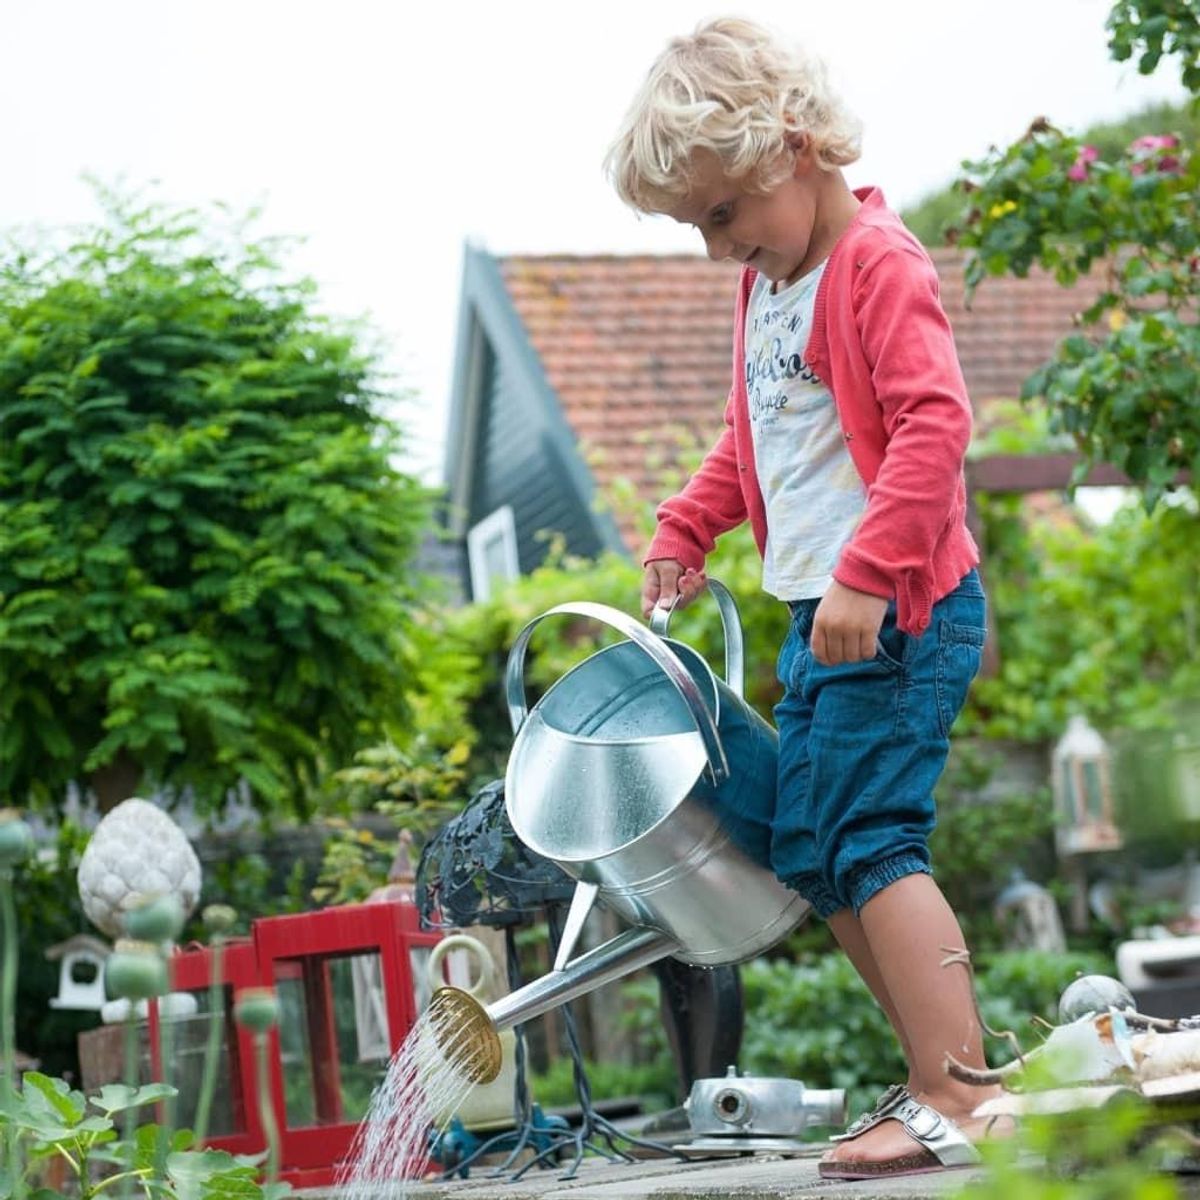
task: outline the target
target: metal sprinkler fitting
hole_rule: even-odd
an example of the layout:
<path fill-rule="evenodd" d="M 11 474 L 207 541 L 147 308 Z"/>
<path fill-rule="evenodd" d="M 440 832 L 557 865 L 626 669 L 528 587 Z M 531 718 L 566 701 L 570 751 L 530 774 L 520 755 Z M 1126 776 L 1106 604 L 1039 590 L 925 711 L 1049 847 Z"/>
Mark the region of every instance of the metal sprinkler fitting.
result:
<path fill-rule="evenodd" d="M 467 992 L 458 988 L 447 986 L 439 989 L 433 995 L 428 1010 L 433 1034 L 444 1057 L 455 1070 L 475 1084 L 486 1084 L 498 1077 L 502 1062 L 502 1052 L 497 1026 L 483 1005 Z"/>

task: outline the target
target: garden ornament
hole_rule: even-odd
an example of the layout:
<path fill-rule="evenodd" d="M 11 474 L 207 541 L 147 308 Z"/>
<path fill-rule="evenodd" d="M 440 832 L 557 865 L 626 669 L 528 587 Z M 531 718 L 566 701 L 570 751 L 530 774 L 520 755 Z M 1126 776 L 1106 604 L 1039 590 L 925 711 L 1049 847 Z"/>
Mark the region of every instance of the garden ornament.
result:
<path fill-rule="evenodd" d="M 201 889 L 201 866 L 184 833 L 166 812 L 143 799 L 131 798 L 114 807 L 98 824 L 82 856 L 76 876 L 85 914 L 101 931 L 113 938 L 124 936 L 126 915 L 161 896 L 174 896 L 185 918 L 195 908 Z"/>
<path fill-rule="evenodd" d="M 1070 983 L 1061 995 L 1058 1008 L 1059 1022 L 1065 1024 L 1112 1009 L 1117 1010 L 1132 1010 L 1136 1007 L 1133 995 L 1126 986 L 1116 979 L 1104 975 L 1093 974 L 1081 976 Z"/>
<path fill-rule="evenodd" d="M 433 999 L 437 1025 L 462 1045 L 463 1069 L 477 1082 L 487 1082 L 501 1070 L 500 1031 L 665 957 L 708 968 L 754 958 L 796 927 L 809 913 L 809 904 L 777 880 L 769 868 L 769 821 L 774 806 L 777 735 L 743 700 L 743 644 L 736 604 L 725 587 L 710 580 L 725 633 L 725 680 L 719 680 L 700 654 L 666 635 L 671 612 L 656 608 L 649 630 L 617 609 L 586 602 L 559 605 L 531 621 L 519 634 L 507 659 L 506 692 L 515 738 L 507 769 L 504 798 L 513 831 L 528 848 L 556 863 L 578 882 L 553 971 L 486 1007 L 460 989 L 442 988 Z M 531 635 L 543 619 L 563 615 L 589 618 L 615 629 L 627 638 L 594 654 L 558 680 L 529 711 L 524 690 L 524 662 Z M 571 958 L 586 916 L 598 899 L 633 927 L 575 959 Z"/>
<path fill-rule="evenodd" d="M 1031 949 L 1056 954 L 1064 953 L 1067 948 L 1065 935 L 1055 900 L 1047 889 L 1026 878 L 1023 872 L 1018 869 L 1013 871 L 1009 884 L 996 899 L 993 912 L 1006 935 L 1006 948 Z"/>
<path fill-rule="evenodd" d="M 105 962 L 112 950 L 109 945 L 88 934 L 77 934 L 66 940 L 48 948 L 45 952 L 46 959 L 60 962 L 58 993 L 49 1000 L 50 1008 L 100 1012 L 105 1002 L 104 970 Z"/>

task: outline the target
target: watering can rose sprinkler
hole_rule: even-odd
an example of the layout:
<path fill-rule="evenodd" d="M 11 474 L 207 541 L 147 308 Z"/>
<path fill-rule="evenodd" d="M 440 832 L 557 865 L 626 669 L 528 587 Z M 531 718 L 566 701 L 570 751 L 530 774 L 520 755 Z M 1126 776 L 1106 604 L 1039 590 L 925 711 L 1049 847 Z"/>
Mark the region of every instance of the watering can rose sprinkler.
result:
<path fill-rule="evenodd" d="M 809 904 L 778 881 L 769 868 L 770 823 L 775 801 L 778 736 L 743 700 L 743 639 L 736 603 L 724 585 L 710 579 L 708 589 L 718 604 L 725 636 L 725 680 L 719 679 L 697 651 L 667 636 L 670 612 L 656 608 L 648 629 L 619 610 L 586 601 L 555 606 L 525 626 L 510 649 L 504 686 L 515 736 L 506 774 L 505 808 L 514 832 L 529 849 L 554 861 L 578 882 L 551 973 L 486 1006 L 461 989 L 441 987 L 430 1002 L 430 1021 L 443 1054 L 461 1074 L 479 1084 L 495 1079 L 503 1061 L 499 1033 L 667 956 L 705 968 L 737 963 L 760 954 L 796 927 L 809 913 Z M 529 711 L 524 692 L 524 659 L 531 636 L 539 622 L 556 615 L 582 616 L 606 624 L 626 636 L 568 671 Z M 631 924 L 629 930 L 572 959 L 586 916 L 597 899 Z"/>

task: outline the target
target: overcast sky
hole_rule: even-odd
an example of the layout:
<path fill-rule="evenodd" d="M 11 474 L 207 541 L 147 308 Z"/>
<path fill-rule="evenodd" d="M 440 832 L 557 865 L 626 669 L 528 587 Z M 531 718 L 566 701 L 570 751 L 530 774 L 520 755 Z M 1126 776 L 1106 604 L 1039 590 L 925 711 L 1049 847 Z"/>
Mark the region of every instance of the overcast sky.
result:
<path fill-rule="evenodd" d="M 600 159 L 631 95 L 664 41 L 709 16 L 731 12 L 765 21 L 821 52 L 865 126 L 864 157 L 847 172 L 851 184 L 879 183 L 898 208 L 953 179 L 961 161 L 1020 135 L 1032 117 L 1044 114 L 1071 131 L 1183 94 L 1172 64 L 1149 81 L 1108 59 L 1103 28 L 1110 0 L 789 0 L 751 0 L 726 7 L 678 0 L 606 0 L 599 4 L 391 0 L 0 0 L 0 227 L 77 222 L 98 215 L 83 174 L 137 185 L 158 180 L 162 197 L 185 205 L 213 200 L 266 206 L 261 232 L 299 234 L 308 239 L 291 264 L 321 283 L 324 308 L 350 315 L 368 315 L 393 348 L 393 363 L 418 399 L 402 411 L 412 436 L 413 464 L 430 479 L 440 477 L 463 244 L 468 238 L 497 253 L 699 251 L 696 235 L 663 219 L 639 220 L 611 195 L 600 173 Z"/>

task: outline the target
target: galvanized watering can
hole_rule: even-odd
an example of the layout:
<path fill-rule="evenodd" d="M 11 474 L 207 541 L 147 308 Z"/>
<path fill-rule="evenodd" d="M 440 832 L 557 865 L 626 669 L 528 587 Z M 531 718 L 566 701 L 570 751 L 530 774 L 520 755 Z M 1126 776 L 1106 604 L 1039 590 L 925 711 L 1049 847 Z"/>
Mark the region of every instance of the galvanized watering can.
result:
<path fill-rule="evenodd" d="M 723 584 L 709 581 L 725 630 L 725 680 L 720 680 L 697 651 L 667 636 L 670 612 L 656 609 L 649 629 L 616 609 L 586 601 L 559 605 L 531 621 L 519 634 L 508 656 L 506 695 L 515 736 L 506 774 L 506 808 L 514 832 L 529 848 L 557 863 L 578 882 L 552 972 L 486 1007 L 456 988 L 440 988 L 433 1000 L 435 1030 L 478 1083 L 490 1081 L 500 1069 L 499 1032 L 668 955 L 697 966 L 722 966 L 755 957 L 792 930 L 810 912 L 807 902 L 779 882 L 769 869 L 769 832 L 776 790 L 777 735 L 743 700 L 743 635 L 735 602 Z M 524 659 L 533 631 L 543 620 L 556 615 L 591 618 L 618 630 L 627 639 L 604 648 L 568 672 L 529 711 L 524 688 Z M 585 918 L 597 899 L 631 923 L 632 928 L 572 960 Z"/>

